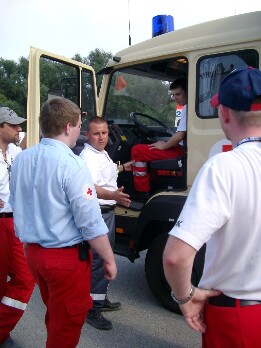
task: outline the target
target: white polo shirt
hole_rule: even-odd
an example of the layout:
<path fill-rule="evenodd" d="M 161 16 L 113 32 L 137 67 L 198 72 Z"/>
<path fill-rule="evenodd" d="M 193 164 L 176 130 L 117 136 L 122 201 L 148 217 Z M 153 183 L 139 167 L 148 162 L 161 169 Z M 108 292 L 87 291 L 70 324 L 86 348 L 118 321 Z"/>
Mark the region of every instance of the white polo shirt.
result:
<path fill-rule="evenodd" d="M 117 178 L 118 174 L 117 170 L 117 166 L 111 159 L 108 154 L 105 150 L 101 151 L 96 149 L 87 143 L 85 143 L 82 151 L 79 156 L 82 158 L 88 167 L 92 177 L 94 184 L 103 188 L 110 191 L 114 191 L 117 190 Z M 116 204 L 116 201 L 110 200 L 99 199 L 100 205 L 112 205 Z"/>
<path fill-rule="evenodd" d="M 199 287 L 207 289 L 216 289 L 222 291 L 225 295 L 240 299 L 253 300 L 261 300 L 261 225 L 260 221 L 261 203 L 261 180 L 260 176 L 261 170 L 261 142 L 249 142 L 243 144 L 231 151 L 212 156 L 201 169 L 193 185 L 184 207 L 177 221 L 170 234 L 182 240 L 198 250 L 203 244 L 207 243 L 204 271 Z"/>
<path fill-rule="evenodd" d="M 12 164 L 17 154 L 23 150 L 19 147 L 11 143 L 11 144 L 8 145 L 6 155 L 6 159 L 8 163 L 5 162 L 2 152 L 1 148 L 0 151 L 0 198 L 4 203 L 4 207 L 1 209 L 0 207 L 0 212 L 12 212 L 12 209 L 9 203 L 9 197 L 10 193 L 9 184 L 9 177 L 8 166 Z"/>

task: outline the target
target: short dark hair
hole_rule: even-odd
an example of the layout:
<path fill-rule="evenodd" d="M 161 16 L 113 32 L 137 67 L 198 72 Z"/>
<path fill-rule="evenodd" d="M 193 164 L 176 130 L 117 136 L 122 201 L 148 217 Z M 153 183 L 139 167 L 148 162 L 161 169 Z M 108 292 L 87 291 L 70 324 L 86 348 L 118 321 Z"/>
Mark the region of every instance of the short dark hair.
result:
<path fill-rule="evenodd" d="M 56 136 L 62 134 L 65 126 L 70 122 L 72 126 L 76 126 L 79 119 L 79 115 L 81 114 L 80 108 L 74 103 L 68 99 L 59 97 L 57 97 L 48 100 L 43 104 L 41 110 L 39 120 L 40 127 L 42 132 L 45 137 L 49 137 Z"/>
<path fill-rule="evenodd" d="M 179 78 L 177 79 L 173 82 L 171 84 L 169 88 L 171 90 L 175 89 L 179 87 L 182 88 L 185 93 L 187 93 L 187 82 L 186 78 Z"/>
<path fill-rule="evenodd" d="M 103 118 L 98 116 L 94 116 L 92 117 L 87 120 L 87 124 L 86 129 L 88 133 L 90 130 L 90 126 L 92 123 L 99 124 L 106 123 L 107 125 L 107 121 Z"/>

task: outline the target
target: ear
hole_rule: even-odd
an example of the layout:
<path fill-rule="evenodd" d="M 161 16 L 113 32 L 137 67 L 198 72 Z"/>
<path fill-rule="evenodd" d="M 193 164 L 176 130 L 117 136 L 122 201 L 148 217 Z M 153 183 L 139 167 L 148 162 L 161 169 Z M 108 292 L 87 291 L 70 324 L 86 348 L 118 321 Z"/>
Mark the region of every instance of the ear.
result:
<path fill-rule="evenodd" d="M 68 135 L 70 132 L 71 124 L 69 123 L 67 123 L 64 130 L 66 135 Z"/>
<path fill-rule="evenodd" d="M 222 120 L 223 123 L 225 124 L 229 122 L 230 117 L 229 113 L 229 109 L 223 105 L 221 105 L 223 104 L 219 105 L 219 115 Z"/>

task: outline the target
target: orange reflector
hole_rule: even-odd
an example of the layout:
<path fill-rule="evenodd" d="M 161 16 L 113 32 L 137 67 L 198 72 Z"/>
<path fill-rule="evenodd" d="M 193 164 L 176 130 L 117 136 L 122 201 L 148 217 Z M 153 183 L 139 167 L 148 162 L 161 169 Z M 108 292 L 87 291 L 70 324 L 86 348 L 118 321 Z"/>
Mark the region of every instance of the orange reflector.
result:
<path fill-rule="evenodd" d="M 119 228 L 119 227 L 115 229 L 117 234 L 118 232 L 120 234 L 124 233 L 124 229 L 123 228 Z"/>
<path fill-rule="evenodd" d="M 174 177 L 178 176 L 182 176 L 182 171 L 178 171 L 164 170 L 157 170 L 157 175 L 160 176 L 174 176 Z"/>
<path fill-rule="evenodd" d="M 135 241 L 133 240 L 131 240 L 129 246 L 130 244 L 130 249 L 133 249 L 135 244 Z"/>

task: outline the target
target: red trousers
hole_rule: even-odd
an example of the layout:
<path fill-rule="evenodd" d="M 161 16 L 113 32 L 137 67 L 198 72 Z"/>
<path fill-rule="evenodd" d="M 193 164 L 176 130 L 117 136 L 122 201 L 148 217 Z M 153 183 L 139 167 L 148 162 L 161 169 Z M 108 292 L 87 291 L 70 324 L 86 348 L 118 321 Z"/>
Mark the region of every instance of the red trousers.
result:
<path fill-rule="evenodd" d="M 13 218 L 5 218 L 1 217 L 0 220 L 0 301 L 1 299 L 0 308 L 0 344 L 8 338 L 10 333 L 14 328 L 22 316 L 32 293 L 34 288 L 35 282 L 30 272 L 24 256 L 23 245 L 15 235 L 14 229 Z"/>
<path fill-rule="evenodd" d="M 154 149 L 150 149 L 147 144 L 139 144 L 133 146 L 131 152 L 131 159 L 134 161 L 133 166 L 133 181 L 135 190 L 141 192 L 150 192 L 150 176 L 148 172 L 147 163 L 155 160 L 159 160 L 175 158 L 181 157 L 184 153 L 183 147 L 178 146 L 165 150 Z"/>
<path fill-rule="evenodd" d="M 206 333 L 202 335 L 202 348 L 261 348 L 261 305 L 254 305 L 242 307 L 219 307 L 207 304 L 205 312 L 205 322 L 207 326 Z"/>
<path fill-rule="evenodd" d="M 79 261 L 78 247 L 68 248 L 44 248 L 36 244 L 28 244 L 26 255 L 27 261 L 33 275 L 39 287 L 42 299 L 47 308 L 45 318 L 45 322 L 47 330 L 47 337 L 46 348 L 53 348 L 61 347 L 66 348 L 75 348 L 78 344 L 82 328 L 88 311 L 92 306 L 92 299 L 90 295 L 90 286 L 91 268 L 92 254 L 89 250 L 89 260 L 83 261 Z"/>

